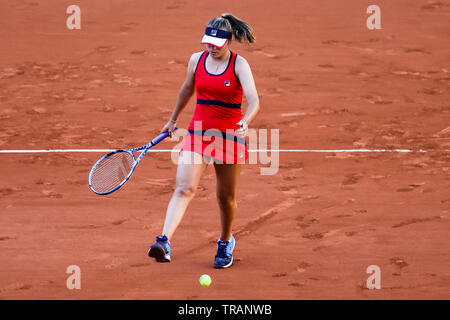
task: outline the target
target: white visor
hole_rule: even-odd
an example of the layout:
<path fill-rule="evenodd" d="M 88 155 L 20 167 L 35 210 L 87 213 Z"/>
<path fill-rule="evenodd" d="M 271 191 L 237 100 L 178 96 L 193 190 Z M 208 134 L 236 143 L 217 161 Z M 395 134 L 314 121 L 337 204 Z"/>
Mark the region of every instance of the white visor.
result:
<path fill-rule="evenodd" d="M 202 39 L 201 43 L 204 44 L 208 44 L 221 48 L 227 43 L 228 39 L 221 38 L 210 36 L 205 34 Z"/>

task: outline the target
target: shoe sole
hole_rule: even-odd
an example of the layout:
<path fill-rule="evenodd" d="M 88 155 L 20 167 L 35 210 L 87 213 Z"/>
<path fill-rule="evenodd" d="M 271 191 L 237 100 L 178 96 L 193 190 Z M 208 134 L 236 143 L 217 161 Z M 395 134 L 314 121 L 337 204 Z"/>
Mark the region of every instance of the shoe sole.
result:
<path fill-rule="evenodd" d="M 232 256 L 230 263 L 226 264 L 228 265 L 222 266 L 218 266 L 214 265 L 214 268 L 219 269 L 224 269 L 229 267 L 233 264 L 233 260 L 234 260 Z"/>
<path fill-rule="evenodd" d="M 156 259 L 157 262 L 170 262 L 170 259 L 168 259 L 165 257 L 166 253 L 164 249 L 160 246 L 154 246 L 149 249 L 148 256 Z"/>

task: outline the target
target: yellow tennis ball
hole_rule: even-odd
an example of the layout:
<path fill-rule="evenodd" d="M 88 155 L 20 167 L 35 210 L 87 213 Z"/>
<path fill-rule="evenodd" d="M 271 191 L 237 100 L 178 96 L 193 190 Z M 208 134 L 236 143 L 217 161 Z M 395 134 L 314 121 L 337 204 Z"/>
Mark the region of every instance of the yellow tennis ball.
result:
<path fill-rule="evenodd" d="M 209 275 L 205 274 L 203 274 L 202 276 L 201 274 L 199 281 L 202 286 L 209 286 L 211 283 L 211 277 Z"/>

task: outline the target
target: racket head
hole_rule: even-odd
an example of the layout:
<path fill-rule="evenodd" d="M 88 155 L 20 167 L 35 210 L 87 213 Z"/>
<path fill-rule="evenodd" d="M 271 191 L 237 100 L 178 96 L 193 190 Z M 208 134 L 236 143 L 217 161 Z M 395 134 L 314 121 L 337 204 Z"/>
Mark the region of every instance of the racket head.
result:
<path fill-rule="evenodd" d="M 130 150 L 119 150 L 108 153 L 101 158 L 93 165 L 89 175 L 89 186 L 94 193 L 101 195 L 109 194 L 120 188 L 130 177 L 136 165 L 136 160 L 133 154 Z"/>

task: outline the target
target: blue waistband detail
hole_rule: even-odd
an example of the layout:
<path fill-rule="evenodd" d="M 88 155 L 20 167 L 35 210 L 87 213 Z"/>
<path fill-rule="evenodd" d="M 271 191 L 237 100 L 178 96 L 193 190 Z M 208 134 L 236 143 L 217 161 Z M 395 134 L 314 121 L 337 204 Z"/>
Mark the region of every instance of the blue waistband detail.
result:
<path fill-rule="evenodd" d="M 188 129 L 189 134 L 193 134 L 201 136 L 213 136 L 220 137 L 224 139 L 230 140 L 246 145 L 246 141 L 245 138 L 241 138 L 235 135 L 225 132 L 223 132 L 217 129 L 201 130 L 196 130 Z"/>
<path fill-rule="evenodd" d="M 197 99 L 197 104 L 206 105 L 215 105 L 228 108 L 232 108 L 239 109 L 241 108 L 241 104 L 238 104 L 228 103 L 218 100 L 211 100 Z"/>

